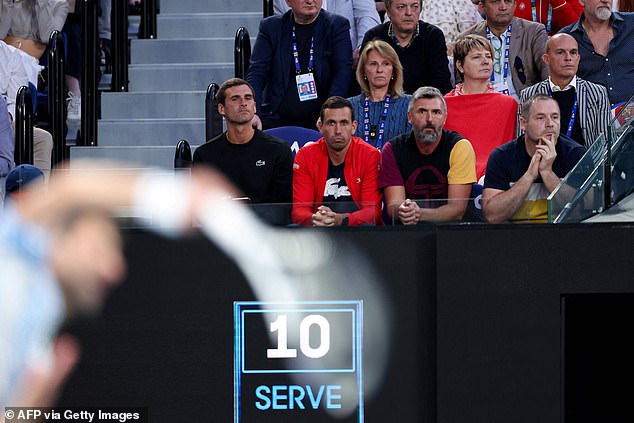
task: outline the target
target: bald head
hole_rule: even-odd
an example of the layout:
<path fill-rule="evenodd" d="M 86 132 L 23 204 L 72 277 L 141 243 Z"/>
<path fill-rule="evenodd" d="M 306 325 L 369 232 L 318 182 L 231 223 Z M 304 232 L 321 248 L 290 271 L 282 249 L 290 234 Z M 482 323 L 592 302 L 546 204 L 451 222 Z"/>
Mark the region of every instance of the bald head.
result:
<path fill-rule="evenodd" d="M 580 60 L 577 41 L 573 37 L 568 34 L 558 33 L 549 38 L 546 45 L 546 51 L 542 57 L 543 61 L 548 65 L 550 72 L 552 82 L 563 88 L 573 79 L 577 72 Z"/>
<path fill-rule="evenodd" d="M 557 33 L 547 39 L 546 45 L 546 50 L 547 52 L 554 48 L 562 44 L 569 45 L 574 44 L 576 49 L 577 47 L 578 49 L 577 42 L 574 37 L 567 33 Z"/>

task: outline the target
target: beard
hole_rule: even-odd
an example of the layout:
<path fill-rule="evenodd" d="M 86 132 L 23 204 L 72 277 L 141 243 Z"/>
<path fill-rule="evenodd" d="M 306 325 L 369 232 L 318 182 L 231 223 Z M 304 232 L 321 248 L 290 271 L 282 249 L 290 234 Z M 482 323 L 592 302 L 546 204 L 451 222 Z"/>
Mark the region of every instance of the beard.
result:
<path fill-rule="evenodd" d="M 610 19 L 611 17 L 612 11 L 609 9 L 605 7 L 601 7 L 596 10 L 596 18 L 602 21 L 606 21 Z"/>
<path fill-rule="evenodd" d="M 432 125 L 427 125 L 421 129 L 415 131 L 415 136 L 418 141 L 423 143 L 430 144 L 434 143 L 438 138 L 440 134 L 440 130 Z M 432 129 L 432 132 L 426 131 L 428 129 Z"/>

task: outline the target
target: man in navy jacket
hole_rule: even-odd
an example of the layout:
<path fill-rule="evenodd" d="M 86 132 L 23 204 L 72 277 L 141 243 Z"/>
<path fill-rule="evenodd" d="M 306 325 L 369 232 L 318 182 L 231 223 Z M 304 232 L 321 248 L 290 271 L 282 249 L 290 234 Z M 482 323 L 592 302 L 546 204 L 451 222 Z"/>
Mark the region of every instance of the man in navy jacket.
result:
<path fill-rule="evenodd" d="M 346 97 L 352 73 L 352 48 L 349 33 L 350 25 L 346 18 L 321 10 L 322 0 L 287 0 L 291 10 L 282 15 L 273 16 L 262 20 L 254 47 L 246 79 L 255 89 L 257 113 L 262 122 L 264 128 L 293 125 L 314 128 L 321 105 L 328 97 L 336 95 Z"/>

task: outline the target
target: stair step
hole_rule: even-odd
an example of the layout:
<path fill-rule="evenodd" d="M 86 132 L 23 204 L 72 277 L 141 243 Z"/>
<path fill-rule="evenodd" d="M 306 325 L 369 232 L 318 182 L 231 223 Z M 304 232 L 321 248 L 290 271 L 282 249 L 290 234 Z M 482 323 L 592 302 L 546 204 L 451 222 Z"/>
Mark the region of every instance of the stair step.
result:
<path fill-rule="evenodd" d="M 175 143 L 174 146 L 143 146 L 109 147 L 105 146 L 93 147 L 77 147 L 75 146 L 70 148 L 70 157 L 71 161 L 85 158 L 107 160 L 112 160 L 126 163 L 129 168 L 140 167 L 157 167 L 169 169 L 173 168 L 175 149 Z M 192 146 L 193 151 L 197 146 Z"/>
<path fill-rule="evenodd" d="M 223 38 L 210 38 L 155 40 L 131 40 L 131 64 L 154 64 L 177 63 L 207 63 L 214 62 L 225 63 L 234 61 L 234 36 Z M 255 40 L 256 39 L 252 38 L 252 47 Z"/>
<path fill-rule="evenodd" d="M 219 63 L 217 64 L 207 63 L 195 64 L 135 65 L 129 66 L 129 88 L 130 92 L 148 91 L 177 91 L 206 90 L 211 82 L 215 82 L 218 84 L 234 75 L 234 67 L 233 63 Z"/>
<path fill-rule="evenodd" d="M 99 146 L 131 146 L 135 145 L 174 146 L 181 139 L 187 140 L 190 144 L 194 143 L 199 144 L 203 142 L 205 137 L 205 119 L 175 119 L 145 119 L 123 120 L 102 120 L 98 122 L 99 140 Z"/>
<path fill-rule="evenodd" d="M 242 26 L 247 28 L 250 35 L 257 35 L 259 24 L 262 18 L 262 13 L 253 12 L 253 13 L 240 12 L 238 13 L 206 13 L 186 14 L 182 13 L 174 14 L 162 14 L 157 17 L 157 32 L 158 38 L 162 40 L 169 39 L 198 38 L 229 37 L 234 37 L 237 29 Z"/>
<path fill-rule="evenodd" d="M 160 13 L 189 13 L 212 12 L 220 13 L 225 12 L 254 12 L 263 13 L 263 2 L 258 0 L 225 0 L 221 1 L 199 0 L 180 0 L 178 1 L 162 1 L 160 7 Z"/>
<path fill-rule="evenodd" d="M 124 119 L 147 118 L 204 118 L 205 91 L 143 92 L 109 93 L 102 93 L 102 119 Z"/>

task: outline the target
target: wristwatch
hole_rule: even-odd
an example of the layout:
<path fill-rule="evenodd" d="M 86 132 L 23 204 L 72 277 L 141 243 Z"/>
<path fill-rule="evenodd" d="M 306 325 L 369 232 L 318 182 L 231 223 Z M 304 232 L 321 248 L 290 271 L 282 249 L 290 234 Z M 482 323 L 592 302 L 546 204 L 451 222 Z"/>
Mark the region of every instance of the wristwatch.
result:
<path fill-rule="evenodd" d="M 342 218 L 341 225 L 342 226 L 348 226 L 349 220 L 348 215 L 346 214 L 344 214 Z"/>

